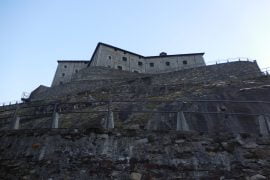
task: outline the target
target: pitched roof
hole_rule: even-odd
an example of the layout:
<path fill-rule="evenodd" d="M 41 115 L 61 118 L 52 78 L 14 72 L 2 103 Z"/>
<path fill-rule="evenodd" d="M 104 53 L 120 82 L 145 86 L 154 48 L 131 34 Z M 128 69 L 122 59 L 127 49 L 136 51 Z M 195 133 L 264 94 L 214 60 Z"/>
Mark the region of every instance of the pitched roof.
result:
<path fill-rule="evenodd" d="M 88 65 L 89 67 L 98 49 L 101 45 L 117 50 L 125 52 L 139 57 L 147 59 L 153 58 L 168 57 L 183 56 L 189 56 L 200 55 L 204 55 L 203 51 L 202 53 L 195 53 L 181 54 L 177 54 L 162 56 L 145 56 L 129 51 L 123 49 L 107 44 L 100 42 L 99 42 L 96 47 L 92 55 L 89 63 Z"/>
<path fill-rule="evenodd" d="M 87 62 L 88 64 L 89 60 L 59 60 L 56 62 L 61 63 L 71 63 L 69 62 L 74 63 L 86 63 Z"/>

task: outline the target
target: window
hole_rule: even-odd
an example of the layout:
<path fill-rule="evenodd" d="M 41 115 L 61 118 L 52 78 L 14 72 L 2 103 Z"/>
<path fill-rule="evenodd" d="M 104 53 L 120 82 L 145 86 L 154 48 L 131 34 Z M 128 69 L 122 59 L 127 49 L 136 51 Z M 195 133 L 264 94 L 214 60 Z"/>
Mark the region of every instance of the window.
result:
<path fill-rule="evenodd" d="M 78 73 L 78 70 L 76 68 L 75 73 Z"/>
<path fill-rule="evenodd" d="M 185 61 L 184 59 L 183 64 L 186 65 L 187 63 L 186 59 Z"/>
<path fill-rule="evenodd" d="M 166 66 L 170 66 L 170 62 L 166 62 L 166 64 L 165 62 Z"/>
<path fill-rule="evenodd" d="M 154 63 L 150 63 L 150 67 L 154 67 Z"/>
<path fill-rule="evenodd" d="M 62 76 L 65 76 L 65 73 L 62 73 Z"/>
<path fill-rule="evenodd" d="M 64 65 L 64 68 L 67 68 L 67 65 Z"/>
<path fill-rule="evenodd" d="M 63 83 L 61 80 L 59 84 L 62 85 Z"/>
<path fill-rule="evenodd" d="M 122 57 L 123 62 L 124 61 L 127 61 L 127 57 Z"/>
<path fill-rule="evenodd" d="M 136 73 L 140 73 L 138 71 L 135 70 L 132 72 Z"/>
<path fill-rule="evenodd" d="M 122 66 L 117 66 L 118 71 L 119 70 L 122 70 Z"/>
<path fill-rule="evenodd" d="M 87 64 L 89 62 L 84 62 L 84 64 Z"/>
<path fill-rule="evenodd" d="M 139 66 L 142 66 L 143 64 L 140 60 L 138 63 Z"/>
<path fill-rule="evenodd" d="M 111 56 L 108 56 L 108 59 L 111 60 Z"/>

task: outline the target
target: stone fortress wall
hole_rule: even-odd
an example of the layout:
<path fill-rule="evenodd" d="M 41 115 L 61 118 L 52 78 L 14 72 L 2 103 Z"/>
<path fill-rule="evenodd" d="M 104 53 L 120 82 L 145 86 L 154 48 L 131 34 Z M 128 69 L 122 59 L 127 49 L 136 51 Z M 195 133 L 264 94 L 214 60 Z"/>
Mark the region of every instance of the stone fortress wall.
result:
<path fill-rule="evenodd" d="M 154 56 L 144 57 L 118 48 L 114 48 L 108 45 L 100 44 L 98 49 L 94 56 L 90 66 L 100 66 L 123 70 L 133 72 L 143 73 L 150 74 L 155 74 L 179 70 L 187 68 L 199 67 L 200 66 L 206 66 L 203 57 L 203 53 L 190 54 L 174 55 L 166 55 Z"/>
<path fill-rule="evenodd" d="M 73 75 L 79 72 L 81 69 L 86 68 L 89 61 L 58 61 L 58 64 L 56 72 L 51 86 L 55 86 L 61 84 L 63 84 L 70 81 Z"/>
<path fill-rule="evenodd" d="M 4 131 L 0 132 L 1 147 L 0 176 L 1 179 L 76 179 L 84 180 L 89 179 L 95 180 L 104 179 L 197 179 L 209 180 L 220 179 L 265 179 L 270 176 L 270 168 L 269 164 L 270 146 L 268 138 L 243 134 L 237 136 L 230 134 L 218 134 L 211 136 L 203 134 L 166 131 L 153 131 L 123 130 L 111 131 L 92 129 L 83 131 L 79 130 L 57 129 L 28 130 Z"/>
<path fill-rule="evenodd" d="M 90 61 L 72 61 L 66 60 L 62 61 L 58 61 L 58 66 L 52 84 L 54 86 L 69 82 L 71 81 L 72 77 L 82 69 L 89 67 L 104 67 L 126 71 L 139 73 L 152 74 L 156 74 L 175 71 L 196 67 L 205 66 L 203 55 L 204 53 L 185 54 L 167 55 L 163 53 L 159 56 L 147 56 L 147 57 L 131 52 L 109 45 L 102 43 L 98 43 L 96 48 Z"/>
<path fill-rule="evenodd" d="M 130 79 L 140 79 L 144 77 L 149 77 L 151 80 L 151 84 L 155 85 L 156 84 L 195 83 L 212 82 L 228 80 L 238 80 L 261 76 L 260 70 L 256 62 L 240 61 L 232 62 L 195 68 L 187 69 L 180 71 L 172 72 L 168 73 L 147 75 L 131 73 L 128 74 L 128 72 L 114 70 L 110 68 L 96 67 L 95 69 L 94 67 L 85 69 L 77 73 L 74 77 L 71 82 L 64 84 L 60 86 L 55 86 L 47 89 L 43 91 L 40 91 L 37 89 L 32 92 L 30 96 L 32 100 L 51 99 L 62 97 L 71 94 L 76 94 L 81 92 L 95 89 L 101 87 L 105 85 L 110 86 L 117 82 L 122 82 L 127 81 Z M 87 72 L 88 69 L 94 69 L 91 71 L 95 72 L 94 77 L 92 74 L 88 75 L 91 70 Z M 107 76 L 110 75 L 110 78 Z"/>

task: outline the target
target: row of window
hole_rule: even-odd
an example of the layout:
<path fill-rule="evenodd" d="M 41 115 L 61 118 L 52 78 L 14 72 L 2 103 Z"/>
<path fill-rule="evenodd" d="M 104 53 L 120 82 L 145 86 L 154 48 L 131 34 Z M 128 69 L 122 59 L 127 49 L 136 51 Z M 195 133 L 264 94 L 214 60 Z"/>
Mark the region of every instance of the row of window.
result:
<path fill-rule="evenodd" d="M 78 73 L 78 70 L 76 68 L 75 73 Z M 65 75 L 65 73 L 62 73 L 63 78 Z"/>
<path fill-rule="evenodd" d="M 122 66 L 117 66 L 118 71 L 119 70 L 122 70 Z M 132 72 L 138 73 L 139 73 L 139 72 L 135 70 Z"/>
<path fill-rule="evenodd" d="M 126 62 L 127 61 L 127 57 L 122 57 L 122 60 Z M 143 64 L 140 60 L 138 63 L 138 66 L 142 66 Z M 170 66 L 170 62 L 166 61 L 168 62 L 165 62 L 166 66 Z M 149 65 L 151 66 L 149 67 L 154 67 L 154 63 L 151 62 Z M 181 62 L 185 65 L 187 64 L 187 61 L 185 60 Z M 110 56 L 108 56 L 108 58 L 110 61 L 112 57 Z"/>
<path fill-rule="evenodd" d="M 64 65 L 64 68 L 67 68 L 67 65 Z M 89 62 L 84 62 L 84 64 L 87 64 Z"/>

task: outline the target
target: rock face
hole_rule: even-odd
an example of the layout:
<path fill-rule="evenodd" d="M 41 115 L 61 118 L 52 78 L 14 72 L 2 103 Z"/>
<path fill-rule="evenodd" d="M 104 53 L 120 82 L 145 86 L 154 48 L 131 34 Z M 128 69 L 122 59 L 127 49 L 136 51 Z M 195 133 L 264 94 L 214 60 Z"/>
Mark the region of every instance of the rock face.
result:
<path fill-rule="evenodd" d="M 33 130 L 1 131 L 0 135 L 1 149 L 0 154 L 1 158 L 0 163 L 0 179 L 15 179 L 19 177 L 24 177 L 24 179 L 133 179 L 245 179 L 261 179 L 264 177 L 270 177 L 270 166 L 269 162 L 270 158 L 270 139 L 246 134 L 235 135 L 229 134 L 219 134 L 213 135 L 167 131 L 116 130 L 107 131 L 98 129 L 91 129 L 75 131 L 73 130 L 58 129 L 54 130 L 45 129 L 43 130 Z"/>
<path fill-rule="evenodd" d="M 85 70 L 78 73 L 73 78 L 72 82 L 50 88 L 41 86 L 31 93 L 29 102 L 0 108 L 0 179 L 137 179 L 260 179 L 270 179 L 270 130 L 270 105 L 270 80 L 268 76 L 263 76 L 255 62 L 235 62 L 184 70 L 182 71 L 155 75 L 139 74 L 99 68 L 89 72 Z"/>

